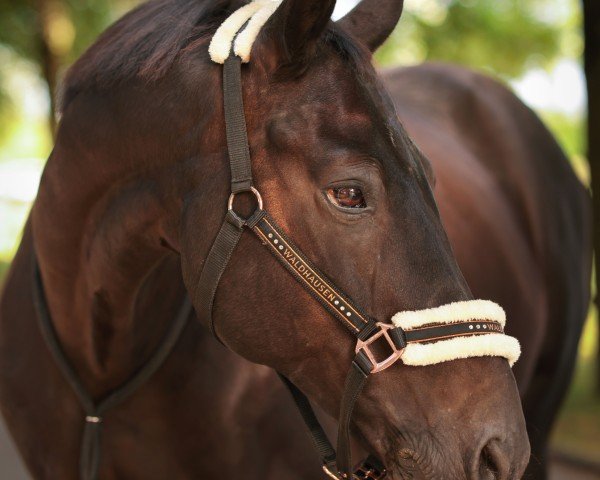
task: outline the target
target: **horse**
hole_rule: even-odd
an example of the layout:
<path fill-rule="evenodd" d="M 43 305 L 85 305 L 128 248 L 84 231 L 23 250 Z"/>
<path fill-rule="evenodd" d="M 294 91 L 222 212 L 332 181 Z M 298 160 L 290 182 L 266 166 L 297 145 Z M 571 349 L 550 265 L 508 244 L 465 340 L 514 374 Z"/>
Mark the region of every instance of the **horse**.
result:
<path fill-rule="evenodd" d="M 271 215 L 318 266 L 374 318 L 386 322 L 394 312 L 426 309 L 478 297 L 500 302 L 508 314 L 507 332 L 521 340 L 523 355 L 512 371 L 504 358 L 483 356 L 418 367 L 398 363 L 370 379 L 357 403 L 352 425 L 355 447 L 383 459 L 390 479 L 518 479 L 528 470 L 532 478 L 544 478 L 548 434 L 572 373 L 578 340 L 589 300 L 590 255 L 588 195 L 572 172 L 562 151 L 536 116 L 502 85 L 478 74 L 446 65 L 428 65 L 376 73 L 370 56 L 393 31 L 402 13 L 401 0 L 364 0 L 338 22 L 330 22 L 335 0 L 283 0 L 257 38 L 250 63 L 242 67 L 244 110 L 255 182 Z M 5 421 L 33 478 L 77 480 L 83 412 L 79 399 L 56 362 L 39 326 L 32 273 L 37 265 L 57 341 L 92 399 L 100 399 L 145 367 L 188 295 L 195 306 L 202 269 L 226 212 L 230 181 L 220 67 L 209 60 L 208 45 L 218 26 L 245 2 L 238 0 L 152 0 L 121 18 L 71 67 L 64 81 L 59 128 L 23 237 L 8 274 L 0 302 L 0 405 Z M 304 391 L 330 429 L 340 408 L 344 378 L 356 348 L 343 326 L 333 322 L 309 293 L 298 287 L 254 235 L 243 235 L 221 278 L 211 311 L 217 342 L 207 327 L 208 320 L 192 312 L 164 364 L 137 390 L 103 416 L 99 479 L 227 478 L 316 479 L 324 476 L 287 391 L 273 372 L 274 368 Z M 241 198 L 240 212 L 252 208 L 251 199 Z"/>

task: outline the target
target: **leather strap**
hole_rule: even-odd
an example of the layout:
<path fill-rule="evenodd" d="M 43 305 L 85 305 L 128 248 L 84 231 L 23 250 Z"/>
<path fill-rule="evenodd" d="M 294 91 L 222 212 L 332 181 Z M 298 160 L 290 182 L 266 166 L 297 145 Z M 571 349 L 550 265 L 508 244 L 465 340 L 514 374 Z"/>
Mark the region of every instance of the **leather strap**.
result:
<path fill-rule="evenodd" d="M 235 194 L 249 190 L 252 184 L 251 160 L 248 143 L 242 92 L 241 77 L 241 61 L 238 56 L 230 55 L 223 65 L 223 89 L 225 124 L 231 172 L 231 192 Z"/>
<path fill-rule="evenodd" d="M 417 343 L 438 341 L 454 337 L 472 335 L 479 335 L 493 333 L 505 333 L 502 326 L 498 321 L 485 320 L 480 321 L 470 321 L 440 325 L 432 325 L 405 330 L 405 334 L 407 343 Z"/>
<path fill-rule="evenodd" d="M 295 403 L 306 425 L 310 435 L 313 441 L 318 454 L 323 464 L 333 471 L 336 467 L 336 452 L 317 418 L 315 413 L 308 399 L 301 390 L 297 387 L 288 379 L 284 376 L 278 373 L 278 375 L 290 392 Z"/>
<path fill-rule="evenodd" d="M 235 217 L 228 212 L 215 239 L 203 266 L 195 295 L 195 303 L 199 319 L 207 323 L 212 334 L 216 336 L 213 319 L 212 310 L 215 296 L 218 285 L 232 254 L 240 239 L 244 230 L 242 225 L 238 224 Z"/>
<path fill-rule="evenodd" d="M 310 294 L 319 302 L 354 335 L 358 336 L 366 327 L 372 323 L 368 316 L 357 306 L 323 273 L 318 269 L 284 233 L 267 213 L 253 228 L 254 232 L 269 249 L 279 261 Z"/>
<path fill-rule="evenodd" d="M 252 181 L 251 160 L 248 143 L 241 80 L 241 60 L 233 54 L 224 62 L 223 71 L 223 92 L 225 127 L 231 176 L 230 189 L 232 195 L 252 190 Z M 202 268 L 194 296 L 195 304 L 199 318 L 207 323 L 212 334 L 218 338 L 215 331 L 212 310 L 216 293 L 220 280 L 239 241 L 246 225 L 253 225 L 258 219 L 259 210 L 249 220 L 244 220 L 229 209 Z"/>
<path fill-rule="evenodd" d="M 357 400 L 365 386 L 371 370 L 368 366 L 371 363 L 363 357 L 364 353 L 360 352 L 352 363 L 352 365 L 346 379 L 339 417 L 337 448 L 337 465 L 338 473 L 344 475 L 351 480 L 354 470 L 354 465 L 352 464 L 351 451 L 350 425 L 354 408 Z"/>
<path fill-rule="evenodd" d="M 187 295 L 177 314 L 176 318 L 163 339 L 148 361 L 133 376 L 120 386 L 110 392 L 99 401 L 95 401 L 85 388 L 82 382 L 63 350 L 53 327 L 36 256 L 34 251 L 32 260 L 33 268 L 33 287 L 34 307 L 37 314 L 39 326 L 43 337 L 59 369 L 75 393 L 86 416 L 81 445 L 79 470 L 81 480 L 97 480 L 100 466 L 101 448 L 101 429 L 105 413 L 131 396 L 161 367 L 173 349 L 179 338 L 192 313 L 192 305 Z"/>

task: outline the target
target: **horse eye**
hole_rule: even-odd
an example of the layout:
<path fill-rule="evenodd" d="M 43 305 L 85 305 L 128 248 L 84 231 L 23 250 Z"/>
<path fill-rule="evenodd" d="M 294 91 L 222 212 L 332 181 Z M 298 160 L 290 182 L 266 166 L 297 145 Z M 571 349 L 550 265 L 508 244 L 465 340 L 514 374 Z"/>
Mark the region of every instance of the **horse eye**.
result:
<path fill-rule="evenodd" d="M 328 189 L 328 197 L 333 203 L 343 208 L 366 208 L 366 202 L 363 193 L 360 188 L 344 186 L 345 187 L 332 188 Z"/>

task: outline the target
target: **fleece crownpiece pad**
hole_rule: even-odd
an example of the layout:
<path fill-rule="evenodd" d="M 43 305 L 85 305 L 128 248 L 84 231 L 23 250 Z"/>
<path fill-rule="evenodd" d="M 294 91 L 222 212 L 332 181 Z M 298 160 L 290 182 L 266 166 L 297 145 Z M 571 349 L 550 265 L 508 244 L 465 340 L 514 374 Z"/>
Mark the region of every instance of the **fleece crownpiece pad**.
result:
<path fill-rule="evenodd" d="M 233 52 L 245 63 L 249 62 L 252 47 L 260 31 L 282 2 L 282 0 L 255 0 L 247 4 L 237 10 L 225 20 L 217 30 L 211 41 L 209 48 L 209 53 L 212 61 L 219 64 L 223 64 L 228 57 L 233 47 Z"/>
<path fill-rule="evenodd" d="M 409 340 L 401 358 L 406 365 L 420 366 L 431 365 L 448 361 L 473 357 L 494 356 L 506 358 L 511 366 L 518 360 L 521 352 L 520 345 L 517 339 L 502 333 L 506 323 L 506 315 L 503 309 L 496 303 L 485 300 L 472 300 L 452 303 L 429 309 L 399 312 L 392 317 L 392 323 L 405 331 Z M 411 341 L 411 337 L 418 337 L 418 331 L 438 326 L 468 323 L 468 332 L 446 336 L 423 342 L 417 340 Z"/>

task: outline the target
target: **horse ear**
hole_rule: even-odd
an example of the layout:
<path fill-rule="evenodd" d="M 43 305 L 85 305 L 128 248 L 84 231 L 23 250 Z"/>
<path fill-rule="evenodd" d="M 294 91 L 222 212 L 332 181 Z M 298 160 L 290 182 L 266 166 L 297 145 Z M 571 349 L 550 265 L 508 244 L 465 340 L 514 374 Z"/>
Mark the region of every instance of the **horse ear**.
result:
<path fill-rule="evenodd" d="M 302 71 L 304 66 L 306 66 L 315 53 L 318 40 L 323 33 L 331 17 L 337 0 L 284 0 L 270 19 L 268 27 L 268 34 L 269 40 L 274 41 L 278 55 L 278 65 L 285 67 L 292 67 L 298 71 Z"/>
<path fill-rule="evenodd" d="M 336 23 L 356 38 L 364 43 L 373 53 L 386 40 L 393 31 L 397 24 L 401 16 L 403 8 L 403 0 L 362 0 L 356 7 Z"/>

